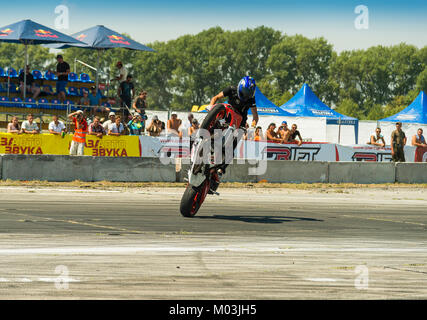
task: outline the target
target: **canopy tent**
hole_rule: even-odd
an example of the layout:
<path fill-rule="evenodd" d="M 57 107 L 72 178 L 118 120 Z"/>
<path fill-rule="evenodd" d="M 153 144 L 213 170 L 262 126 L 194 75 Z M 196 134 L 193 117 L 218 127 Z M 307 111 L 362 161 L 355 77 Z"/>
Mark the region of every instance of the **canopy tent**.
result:
<path fill-rule="evenodd" d="M 402 122 L 402 128 L 406 135 L 408 139 L 408 144 L 410 144 L 410 137 L 417 133 L 418 128 L 422 128 L 427 133 L 427 96 L 425 92 L 421 91 L 415 100 L 407 107 L 398 113 L 392 116 L 382 119 L 378 121 L 378 126 L 380 126 L 387 143 L 389 143 L 389 139 L 393 130 L 395 130 L 395 122 Z"/>
<path fill-rule="evenodd" d="M 0 41 L 5 42 L 21 44 L 25 44 L 25 55 L 24 78 L 24 101 L 26 96 L 26 67 L 28 64 L 28 45 L 34 45 L 54 43 L 60 43 L 81 44 L 80 41 L 47 27 L 27 19 L 4 27 L 0 28 Z"/>
<path fill-rule="evenodd" d="M 147 51 L 154 52 L 156 51 L 127 37 L 102 25 L 98 25 L 91 28 L 86 29 L 80 32 L 73 34 L 72 37 L 80 41 L 80 44 L 67 44 L 67 43 L 49 46 L 50 48 L 61 49 L 65 49 L 71 47 L 78 47 L 80 48 L 97 50 L 97 58 L 96 87 L 98 90 L 99 76 L 99 67 L 100 51 L 117 48 L 125 48 L 130 50 Z"/>
<path fill-rule="evenodd" d="M 379 121 L 401 122 L 412 123 L 427 124 L 427 95 L 422 90 L 415 100 L 407 107 L 405 109 L 394 115 L 380 120 Z"/>
<path fill-rule="evenodd" d="M 338 125 L 338 142 L 340 142 L 341 134 L 341 126 L 354 126 L 354 140 L 357 145 L 358 141 L 358 119 L 341 114 L 333 110 L 322 102 L 314 93 L 308 85 L 304 84 L 300 90 L 287 102 L 279 107 L 283 110 L 290 113 L 295 117 L 313 118 L 326 119 L 326 125 Z"/>
<path fill-rule="evenodd" d="M 278 107 L 266 97 L 264 95 L 260 90 L 258 87 L 256 88 L 255 97 L 257 107 L 257 111 L 259 115 L 271 115 L 292 117 L 293 115 L 288 112 L 285 111 Z M 251 110 L 249 110 L 248 114 L 252 114 Z"/>

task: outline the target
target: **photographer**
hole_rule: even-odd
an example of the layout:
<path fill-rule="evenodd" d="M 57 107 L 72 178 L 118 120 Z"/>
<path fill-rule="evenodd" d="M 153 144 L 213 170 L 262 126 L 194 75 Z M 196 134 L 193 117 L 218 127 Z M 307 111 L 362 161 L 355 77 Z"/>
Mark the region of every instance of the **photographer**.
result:
<path fill-rule="evenodd" d="M 162 130 L 162 123 L 158 118 L 157 116 L 153 116 L 152 121 L 148 127 L 147 126 L 147 131 L 149 135 L 149 136 L 153 136 L 155 137 L 159 136 Z"/>
<path fill-rule="evenodd" d="M 88 126 L 86 119 L 84 117 L 82 109 L 68 115 L 68 117 L 73 121 L 75 128 L 75 132 L 73 136 L 70 148 L 70 155 L 75 155 L 84 156 L 84 149 L 86 137 Z"/>
<path fill-rule="evenodd" d="M 131 135 L 140 135 L 144 134 L 145 128 L 145 121 L 147 118 L 147 116 L 145 115 L 141 116 L 139 113 L 135 113 L 132 119 L 128 122 L 127 127 L 129 128 L 130 134 Z"/>

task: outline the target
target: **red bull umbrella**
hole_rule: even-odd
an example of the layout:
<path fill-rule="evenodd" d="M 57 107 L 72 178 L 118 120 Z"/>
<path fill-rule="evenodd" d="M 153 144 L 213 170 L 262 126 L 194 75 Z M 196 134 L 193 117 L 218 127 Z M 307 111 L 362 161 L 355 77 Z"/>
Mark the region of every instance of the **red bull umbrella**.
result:
<path fill-rule="evenodd" d="M 156 51 L 127 37 L 102 25 L 98 25 L 91 28 L 76 33 L 71 36 L 84 43 L 82 44 L 66 43 L 55 45 L 49 45 L 48 47 L 56 49 L 65 49 L 71 47 L 76 47 L 97 50 L 98 52 L 97 72 L 96 81 L 96 87 L 98 87 L 99 54 L 101 50 L 105 50 L 117 48 L 123 48 L 133 50 L 154 52 Z"/>
<path fill-rule="evenodd" d="M 24 71 L 28 64 L 28 53 L 27 46 L 30 45 L 49 44 L 54 43 L 65 43 L 82 44 L 79 40 L 37 23 L 31 20 L 22 20 L 22 21 L 12 24 L 0 28 L 0 41 L 5 42 L 21 44 L 25 44 L 25 62 Z M 26 88 L 26 73 L 24 72 L 24 88 Z M 24 90 L 24 100 L 26 95 L 26 90 Z"/>

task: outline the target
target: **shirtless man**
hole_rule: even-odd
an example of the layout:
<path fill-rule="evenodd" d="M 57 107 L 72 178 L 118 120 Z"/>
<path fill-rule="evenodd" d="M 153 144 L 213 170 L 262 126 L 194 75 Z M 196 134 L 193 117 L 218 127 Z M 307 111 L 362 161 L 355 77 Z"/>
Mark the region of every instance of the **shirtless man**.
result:
<path fill-rule="evenodd" d="M 417 130 L 417 134 L 412 137 L 412 146 L 421 147 L 427 147 L 426 140 L 424 136 L 423 135 L 423 130 L 424 129 L 420 128 Z"/>
<path fill-rule="evenodd" d="M 283 121 L 281 126 L 279 128 L 277 132 L 277 134 L 280 138 L 281 139 L 281 143 L 285 143 L 289 142 L 290 138 L 291 132 L 288 127 L 286 121 Z"/>
<path fill-rule="evenodd" d="M 267 131 L 266 132 L 266 136 L 268 141 L 270 141 L 279 143 L 283 140 L 280 138 L 279 138 L 275 130 L 276 126 L 274 123 L 271 123 L 268 127 Z"/>
<path fill-rule="evenodd" d="M 367 144 L 376 145 L 374 146 L 384 147 L 386 144 L 383 135 L 381 135 L 381 128 L 377 127 L 379 128 L 376 128 L 376 133 L 375 135 L 371 135 L 370 142 Z"/>
<path fill-rule="evenodd" d="M 167 122 L 167 130 L 168 134 L 175 136 L 181 137 L 182 136 L 182 132 L 178 132 L 180 131 L 178 130 L 182 123 L 182 120 L 178 119 L 176 112 L 171 115 L 171 120 L 170 118 Z"/>

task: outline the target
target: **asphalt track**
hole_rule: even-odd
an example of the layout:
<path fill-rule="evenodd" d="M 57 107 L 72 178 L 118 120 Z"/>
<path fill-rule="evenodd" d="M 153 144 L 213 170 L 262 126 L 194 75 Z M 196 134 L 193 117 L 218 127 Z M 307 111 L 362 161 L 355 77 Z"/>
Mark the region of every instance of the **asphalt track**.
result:
<path fill-rule="evenodd" d="M 196 217 L 191 219 L 181 217 L 177 209 L 183 189 L 171 188 L 122 189 L 112 190 L 24 188 L 0 187 L 0 299 L 427 299 L 427 189 L 306 189 L 220 189 L 221 196 L 210 196 Z"/>

